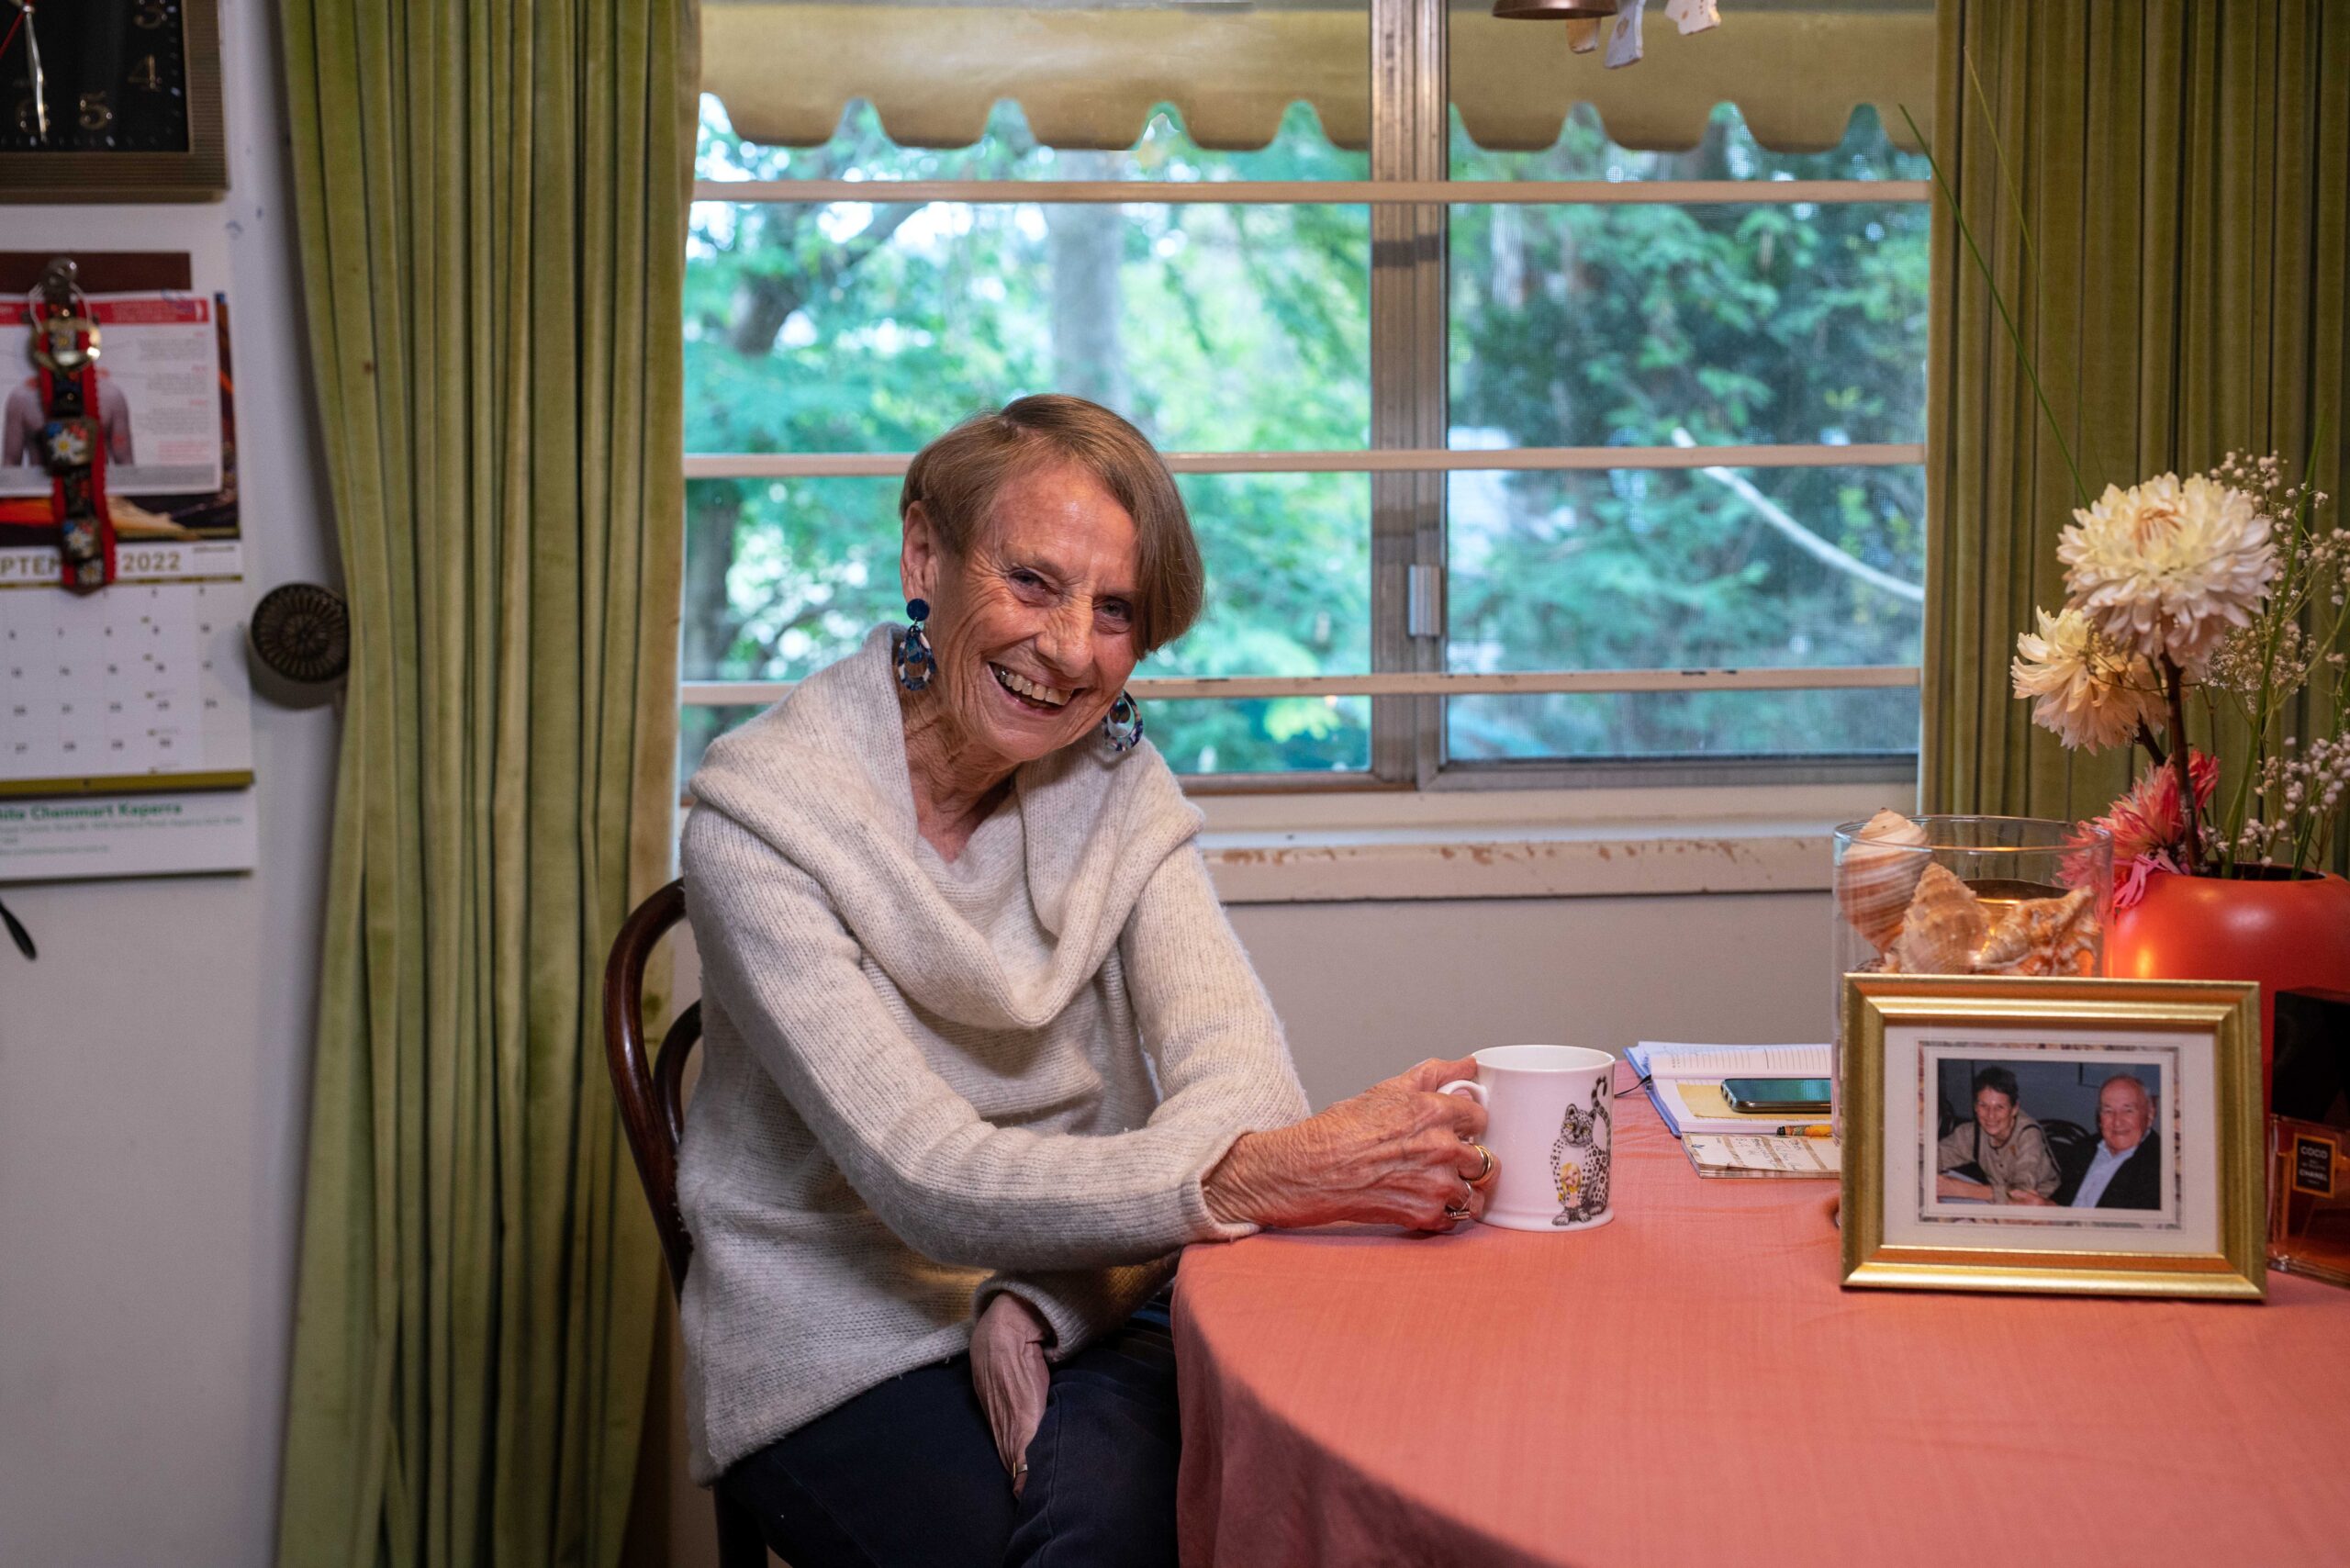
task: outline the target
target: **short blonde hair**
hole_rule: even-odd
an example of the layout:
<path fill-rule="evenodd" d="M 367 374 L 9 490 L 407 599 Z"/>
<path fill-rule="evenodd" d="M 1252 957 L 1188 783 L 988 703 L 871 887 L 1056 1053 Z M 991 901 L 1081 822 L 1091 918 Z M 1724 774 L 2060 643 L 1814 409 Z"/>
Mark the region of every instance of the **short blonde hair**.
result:
<path fill-rule="evenodd" d="M 907 471 L 900 499 L 901 521 L 919 503 L 946 549 L 957 557 L 967 555 L 1004 483 L 1019 474 L 1061 462 L 1074 463 L 1088 471 L 1135 521 L 1138 538 L 1138 575 L 1135 605 L 1136 644 L 1144 655 L 1181 636 L 1198 619 L 1203 597 L 1203 568 L 1186 508 L 1164 461 L 1139 430 L 1113 411 L 1086 399 L 1059 393 L 1017 398 L 999 411 L 973 416 L 923 447 Z"/>

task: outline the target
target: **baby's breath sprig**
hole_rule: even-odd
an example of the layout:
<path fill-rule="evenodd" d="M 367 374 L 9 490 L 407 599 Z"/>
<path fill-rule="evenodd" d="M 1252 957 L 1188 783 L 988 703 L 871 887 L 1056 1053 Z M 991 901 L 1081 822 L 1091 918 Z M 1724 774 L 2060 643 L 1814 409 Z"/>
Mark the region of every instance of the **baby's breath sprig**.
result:
<path fill-rule="evenodd" d="M 2328 521 L 2332 497 L 2306 479 L 2294 483 L 2278 456 L 2231 453 L 2210 474 L 2215 481 L 2248 493 L 2271 521 L 2277 570 L 2255 615 L 2220 642 L 2205 673 L 2206 692 L 2222 697 L 2245 723 L 2251 740 L 2242 766 L 2235 768 L 2217 833 L 2223 867 L 2240 863 L 2281 864 L 2305 870 L 2322 861 L 2350 785 L 2350 744 L 2341 734 L 2350 675 L 2350 653 L 2343 645 L 2350 629 L 2350 530 Z M 2294 734 L 2273 747 L 2272 736 L 2289 721 L 2303 691 L 2312 699 L 2302 717 L 2329 732 L 2302 747 Z"/>

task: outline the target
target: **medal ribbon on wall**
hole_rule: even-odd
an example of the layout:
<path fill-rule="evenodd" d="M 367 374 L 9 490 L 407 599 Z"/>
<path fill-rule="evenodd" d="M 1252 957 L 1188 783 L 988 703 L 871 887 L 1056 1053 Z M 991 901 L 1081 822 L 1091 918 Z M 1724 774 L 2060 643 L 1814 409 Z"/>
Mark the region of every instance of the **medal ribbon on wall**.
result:
<path fill-rule="evenodd" d="M 106 443 L 101 420 L 96 366 L 100 338 L 98 328 L 66 264 L 52 266 L 28 301 L 28 317 L 43 412 L 39 443 L 51 478 L 52 514 L 59 525 L 62 586 L 75 592 L 92 592 L 116 580 L 116 540 L 106 492 Z"/>

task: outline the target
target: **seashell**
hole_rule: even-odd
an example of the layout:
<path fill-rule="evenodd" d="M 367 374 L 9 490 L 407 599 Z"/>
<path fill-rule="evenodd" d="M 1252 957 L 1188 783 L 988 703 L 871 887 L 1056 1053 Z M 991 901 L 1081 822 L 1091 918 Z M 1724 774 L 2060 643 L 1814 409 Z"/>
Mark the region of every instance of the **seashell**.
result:
<path fill-rule="evenodd" d="M 2023 975 L 2089 974 L 2093 972 L 2098 927 L 2089 889 L 2078 888 L 2062 897 L 2022 901 L 2004 913 L 1971 958 L 1974 972 Z"/>
<path fill-rule="evenodd" d="M 1847 920 L 1880 952 L 1889 949 L 1901 932 L 1904 917 L 1929 857 L 1918 852 L 1929 845 L 1926 828 L 1888 809 L 1873 815 L 1846 851 L 1837 870 L 1836 896 Z"/>
<path fill-rule="evenodd" d="M 1984 942 L 1989 923 L 1980 900 L 1956 875 L 1939 864 L 1930 864 L 1919 879 L 1916 891 L 1903 916 L 1900 933 L 1889 952 L 1905 974 L 1958 974 L 1969 972 L 1972 958 Z"/>

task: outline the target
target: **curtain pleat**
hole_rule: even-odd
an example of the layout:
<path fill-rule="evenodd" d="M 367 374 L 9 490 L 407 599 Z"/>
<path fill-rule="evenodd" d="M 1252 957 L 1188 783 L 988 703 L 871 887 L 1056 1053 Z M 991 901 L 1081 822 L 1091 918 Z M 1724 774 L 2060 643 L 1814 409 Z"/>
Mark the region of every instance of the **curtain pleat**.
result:
<path fill-rule="evenodd" d="M 285 61 L 306 306 L 354 643 L 334 821 L 279 1550 L 283 1564 L 611 1564 L 619 1552 L 642 1426 L 661 1269 L 605 1077 L 597 997 L 607 945 L 632 903 L 670 875 L 683 499 L 681 303 L 699 60 L 692 0 L 284 0 Z"/>
<path fill-rule="evenodd" d="M 2230 451 L 2277 452 L 2338 496 L 2350 447 L 2350 356 L 2344 356 L 2344 306 L 2350 289 L 2350 7 L 2324 0 L 1944 0 L 1939 10 L 1935 151 L 2005 298 L 2087 490 L 2210 467 Z M 2127 781 L 2128 754 L 2068 754 L 2009 693 L 2015 636 L 2065 596 L 2054 544 L 2076 503 L 2073 479 L 1955 222 L 1936 211 L 1929 414 L 1930 523 L 1923 777 L 1927 810 L 2076 817 L 2100 812 Z"/>

